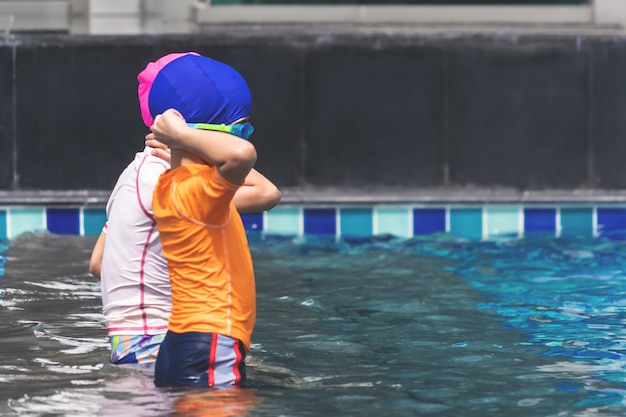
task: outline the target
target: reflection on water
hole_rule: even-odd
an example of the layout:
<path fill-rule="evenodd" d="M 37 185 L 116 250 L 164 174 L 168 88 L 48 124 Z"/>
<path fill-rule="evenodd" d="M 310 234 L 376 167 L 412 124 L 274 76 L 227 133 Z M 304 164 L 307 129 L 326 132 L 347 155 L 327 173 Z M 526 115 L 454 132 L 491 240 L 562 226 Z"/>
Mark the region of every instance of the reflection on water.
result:
<path fill-rule="evenodd" d="M 176 397 L 174 402 L 170 410 L 177 415 L 191 416 L 207 416 L 226 417 L 243 416 L 248 415 L 260 403 L 260 399 L 254 390 L 248 389 L 224 389 L 210 391 L 186 393 Z"/>
<path fill-rule="evenodd" d="M 309 241 L 250 236 L 258 287 L 258 319 L 248 363 L 249 388 L 224 390 L 155 389 L 150 369 L 111 365 L 101 309 L 99 283 L 86 272 L 94 238 L 46 235 L 25 235 L 11 242 L 0 287 L 0 415 L 136 416 L 323 416 L 489 415 L 528 416 L 613 416 L 626 414 L 624 369 L 626 285 L 623 268 L 626 252 L 621 243 L 610 239 L 580 240 L 531 239 L 497 242 L 470 242 L 447 236 L 433 236 L 405 241 L 383 238 L 357 242 Z"/>

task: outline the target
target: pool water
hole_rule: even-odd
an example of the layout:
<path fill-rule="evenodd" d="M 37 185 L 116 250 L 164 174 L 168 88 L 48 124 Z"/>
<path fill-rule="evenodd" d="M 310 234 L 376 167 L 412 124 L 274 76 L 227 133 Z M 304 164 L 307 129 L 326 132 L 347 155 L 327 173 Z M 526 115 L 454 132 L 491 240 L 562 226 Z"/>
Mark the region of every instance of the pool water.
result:
<path fill-rule="evenodd" d="M 626 414 L 626 333 L 623 329 L 626 318 L 626 249 L 619 235 L 594 238 L 533 238 L 496 241 L 470 241 L 447 235 L 433 235 L 406 240 L 383 237 L 353 241 L 278 238 L 249 235 L 257 277 L 258 315 L 248 367 L 249 388 L 224 390 L 157 389 L 153 386 L 149 370 L 110 365 L 101 309 L 99 283 L 86 272 L 94 237 L 27 234 L 11 241 L 0 263 L 5 268 L 0 284 L 0 415 L 55 416 L 166 416 L 396 416 L 419 415 L 472 416 L 613 416 Z"/>

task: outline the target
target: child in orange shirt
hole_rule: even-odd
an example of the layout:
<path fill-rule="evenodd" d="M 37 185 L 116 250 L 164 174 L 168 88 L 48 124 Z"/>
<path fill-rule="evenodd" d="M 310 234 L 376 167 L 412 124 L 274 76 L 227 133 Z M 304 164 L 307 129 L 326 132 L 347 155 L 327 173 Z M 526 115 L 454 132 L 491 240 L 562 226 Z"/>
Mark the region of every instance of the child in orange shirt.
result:
<path fill-rule="evenodd" d="M 247 139 L 253 129 L 248 122 L 251 106 L 251 97 L 245 80 L 232 68 L 220 62 L 192 53 L 178 55 L 159 71 L 149 93 L 150 111 L 154 120 L 148 140 L 155 139 L 171 147 L 171 169 L 161 174 L 153 195 L 153 209 L 171 281 L 172 312 L 168 322 L 168 331 L 161 346 L 155 369 L 155 385 L 160 386 L 185 386 L 219 387 L 240 385 L 246 380 L 244 359 L 250 348 L 250 340 L 254 325 L 256 296 L 252 261 L 242 221 L 232 201 L 234 195 L 256 162 L 256 149 Z"/>

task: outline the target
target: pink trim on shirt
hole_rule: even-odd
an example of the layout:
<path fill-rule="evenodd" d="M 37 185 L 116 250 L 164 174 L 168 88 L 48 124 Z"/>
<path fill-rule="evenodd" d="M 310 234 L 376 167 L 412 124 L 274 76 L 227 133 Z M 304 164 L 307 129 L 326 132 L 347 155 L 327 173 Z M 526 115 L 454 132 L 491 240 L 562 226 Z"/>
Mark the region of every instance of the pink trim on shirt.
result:
<path fill-rule="evenodd" d="M 141 176 L 141 170 L 150 153 L 146 153 L 139 165 L 137 171 L 137 175 L 135 180 L 136 192 L 138 203 L 143 212 L 152 222 L 151 226 L 147 234 L 145 242 L 143 247 L 140 264 L 139 277 L 140 301 L 139 308 L 141 312 L 143 324 L 144 333 L 146 333 L 148 328 L 147 317 L 145 309 L 145 266 L 151 238 L 156 229 L 155 217 L 147 207 L 143 203 L 141 196 L 141 190 L 139 180 Z"/>
<path fill-rule="evenodd" d="M 145 325 L 144 327 L 137 327 L 127 326 L 129 327 L 123 326 L 125 327 L 107 327 L 107 332 L 129 331 L 141 331 L 145 333 L 143 334 L 148 334 L 150 333 L 146 333 L 146 329 Z M 151 326 L 147 327 L 148 330 L 167 330 L 167 325 L 162 325 L 164 326 Z"/>
<path fill-rule="evenodd" d="M 149 155 L 146 153 L 141 161 L 137 170 L 137 175 L 135 180 L 136 192 L 138 203 L 140 207 L 146 216 L 154 222 L 155 218 L 151 211 L 147 209 L 144 205 L 141 197 L 139 180 L 140 176 L 141 169 L 143 165 L 147 159 Z"/>
<path fill-rule="evenodd" d="M 143 248 L 140 266 L 140 280 L 139 284 L 140 288 L 140 304 L 139 306 L 142 316 L 143 325 L 144 329 L 144 333 L 147 332 L 148 325 L 147 322 L 147 315 L 145 309 L 145 266 L 147 255 L 149 245 L 151 237 L 153 233 L 156 228 L 156 223 L 153 222 L 151 227 L 147 235 L 146 241 Z"/>

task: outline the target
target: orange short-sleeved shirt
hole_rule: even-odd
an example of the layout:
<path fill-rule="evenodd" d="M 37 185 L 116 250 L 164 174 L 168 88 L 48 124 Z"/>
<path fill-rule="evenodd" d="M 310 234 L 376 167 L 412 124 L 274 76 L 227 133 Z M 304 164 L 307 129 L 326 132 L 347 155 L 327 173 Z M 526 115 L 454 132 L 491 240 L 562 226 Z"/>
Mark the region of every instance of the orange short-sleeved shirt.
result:
<path fill-rule="evenodd" d="M 256 299 L 254 273 L 246 235 L 241 218 L 231 200 L 238 187 L 224 179 L 215 167 L 198 164 L 178 167 L 161 174 L 153 195 L 153 209 L 162 244 L 164 256 L 167 260 L 172 294 L 172 311 L 168 324 L 168 330 L 178 333 L 197 331 L 218 333 L 241 340 L 249 352 L 256 313 Z"/>

